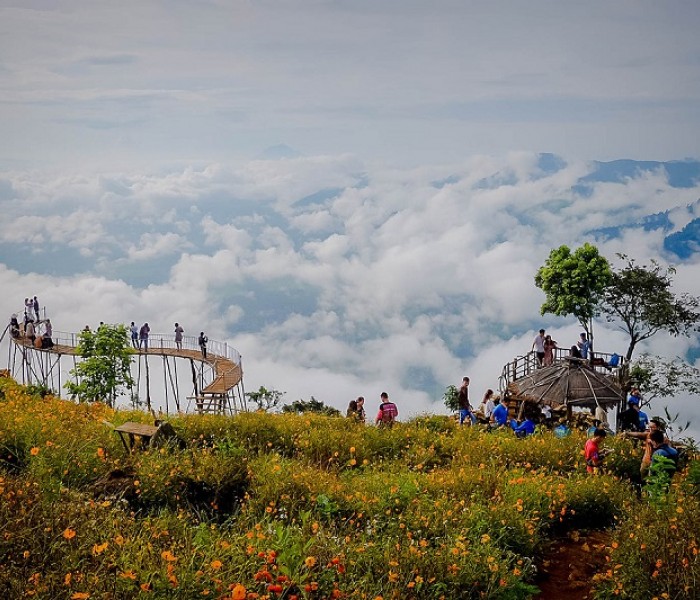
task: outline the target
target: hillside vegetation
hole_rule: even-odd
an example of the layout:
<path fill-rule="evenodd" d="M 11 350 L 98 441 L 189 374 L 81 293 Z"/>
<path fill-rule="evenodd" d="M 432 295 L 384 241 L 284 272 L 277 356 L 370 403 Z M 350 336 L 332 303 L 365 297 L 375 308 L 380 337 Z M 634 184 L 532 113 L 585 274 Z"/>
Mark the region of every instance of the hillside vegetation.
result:
<path fill-rule="evenodd" d="M 170 419 L 185 444 L 127 452 L 110 426 L 129 421 L 153 422 L 146 413 L 112 410 L 101 404 L 78 404 L 32 394 L 9 379 L 0 380 L 0 598 L 215 598 L 219 599 L 424 598 L 528 598 L 536 593 L 537 567 L 546 559 L 551 539 L 576 529 L 608 528 L 607 565 L 593 580 L 598 598 L 692 598 L 699 578 L 700 508 L 698 466 L 693 460 L 676 476 L 668 495 L 652 498 L 636 490 L 629 480 L 637 473 L 642 450 L 628 441 L 608 438 L 606 445 L 615 449 L 603 474 L 587 475 L 581 454 L 584 436 L 578 432 L 560 440 L 546 431 L 521 441 L 510 433 L 458 427 L 446 417 L 423 417 L 387 430 L 351 423 L 345 418 L 287 414 L 247 413 L 232 417 L 190 415 Z"/>

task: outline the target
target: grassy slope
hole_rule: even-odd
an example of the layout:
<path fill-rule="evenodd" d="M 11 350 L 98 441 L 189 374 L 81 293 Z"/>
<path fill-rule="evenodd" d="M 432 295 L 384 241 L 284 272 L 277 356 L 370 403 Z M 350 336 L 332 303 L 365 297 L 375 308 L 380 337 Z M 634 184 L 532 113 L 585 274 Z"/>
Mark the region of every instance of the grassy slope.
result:
<path fill-rule="evenodd" d="M 387 430 L 351 424 L 345 419 L 314 416 L 243 414 L 236 417 L 183 416 L 170 421 L 188 446 L 154 449 L 127 455 L 106 421 L 116 425 L 128 420 L 151 421 L 146 414 L 33 397 L 11 381 L 0 382 L 0 597 L 83 598 L 161 597 L 166 598 L 528 598 L 533 592 L 534 565 L 541 560 L 552 536 L 574 528 L 614 527 L 608 568 L 595 577 L 598 597 L 643 598 L 690 597 L 699 573 L 700 510 L 692 470 L 676 477 L 670 496 L 653 501 L 637 495 L 628 478 L 636 473 L 641 453 L 626 440 L 608 440 L 616 449 L 605 474 L 587 476 L 580 454 L 584 439 L 578 434 L 559 440 L 547 432 L 519 441 L 510 434 L 459 428 L 443 417 L 427 417 Z"/>

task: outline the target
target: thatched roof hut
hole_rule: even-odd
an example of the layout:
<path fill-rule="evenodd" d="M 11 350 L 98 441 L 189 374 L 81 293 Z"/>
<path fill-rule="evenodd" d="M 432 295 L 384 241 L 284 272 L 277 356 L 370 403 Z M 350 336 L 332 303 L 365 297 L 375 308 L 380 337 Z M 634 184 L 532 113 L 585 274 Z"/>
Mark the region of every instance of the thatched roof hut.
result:
<path fill-rule="evenodd" d="M 624 398 L 624 394 L 618 386 L 614 377 L 593 371 L 584 361 L 567 359 L 548 367 L 542 367 L 510 383 L 507 392 L 518 399 L 537 403 L 539 405 L 548 405 L 555 409 L 562 406 L 573 407 L 594 408 L 598 405 L 607 408 L 618 405 Z"/>

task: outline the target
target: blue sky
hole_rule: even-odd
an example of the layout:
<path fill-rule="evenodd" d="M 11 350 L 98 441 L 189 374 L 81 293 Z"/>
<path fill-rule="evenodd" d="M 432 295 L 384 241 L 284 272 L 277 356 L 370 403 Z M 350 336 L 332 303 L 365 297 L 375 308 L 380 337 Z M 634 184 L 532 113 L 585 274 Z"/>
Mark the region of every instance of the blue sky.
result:
<path fill-rule="evenodd" d="M 372 401 L 386 389 L 408 414 L 441 410 L 440 391 L 469 373 L 476 397 L 496 385 L 503 363 L 529 350 L 535 331 L 544 325 L 564 347 L 580 333 L 574 320 L 539 316 L 542 293 L 534 287 L 533 276 L 553 247 L 593 242 L 612 260 L 619 251 L 638 259 L 677 265 L 676 289 L 700 295 L 698 162 L 602 165 L 593 161 L 667 161 L 699 157 L 700 55 L 700 6 L 695 2 L 328 2 L 322 1 L 0 2 L 0 261 L 1 309 L 9 316 L 28 294 L 38 294 L 59 331 L 77 331 L 87 323 L 148 321 L 154 331 L 170 333 L 176 320 L 191 334 L 201 330 L 236 347 L 244 356 L 247 390 L 263 385 L 286 391 L 288 401 L 313 396 L 341 408 L 360 393 Z M 659 336 L 641 350 L 672 356 L 698 357 L 699 340 Z M 624 336 L 600 323 L 598 348 L 624 351 Z M 700 422 L 698 399 L 683 399 L 685 413 Z"/>

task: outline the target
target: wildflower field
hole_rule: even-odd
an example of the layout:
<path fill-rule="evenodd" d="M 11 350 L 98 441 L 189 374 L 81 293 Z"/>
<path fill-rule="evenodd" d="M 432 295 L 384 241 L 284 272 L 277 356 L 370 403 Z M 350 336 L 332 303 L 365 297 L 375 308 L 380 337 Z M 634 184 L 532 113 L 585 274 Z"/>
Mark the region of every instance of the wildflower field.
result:
<path fill-rule="evenodd" d="M 606 565 L 593 579 L 593 593 L 599 598 L 696 598 L 700 573 L 700 468 L 692 456 L 666 495 L 651 497 L 631 483 L 637 472 L 642 450 L 625 440 L 608 438 L 606 445 L 615 449 L 603 474 L 587 475 L 582 457 L 583 435 L 575 433 L 561 440 L 544 431 L 522 441 L 509 433 L 459 427 L 446 417 L 421 417 L 387 430 L 353 423 L 343 418 L 286 414 L 245 413 L 234 417 L 204 416 L 173 417 L 170 422 L 185 443 L 127 453 L 110 426 L 129 421 L 152 422 L 147 414 L 36 396 L 7 378 L 0 381 L 0 598 L 88 599 L 165 598 L 267 599 L 378 598 L 532 598 L 537 592 L 537 570 L 549 555 L 551 541 L 569 532 L 590 529 L 607 530 Z"/>

